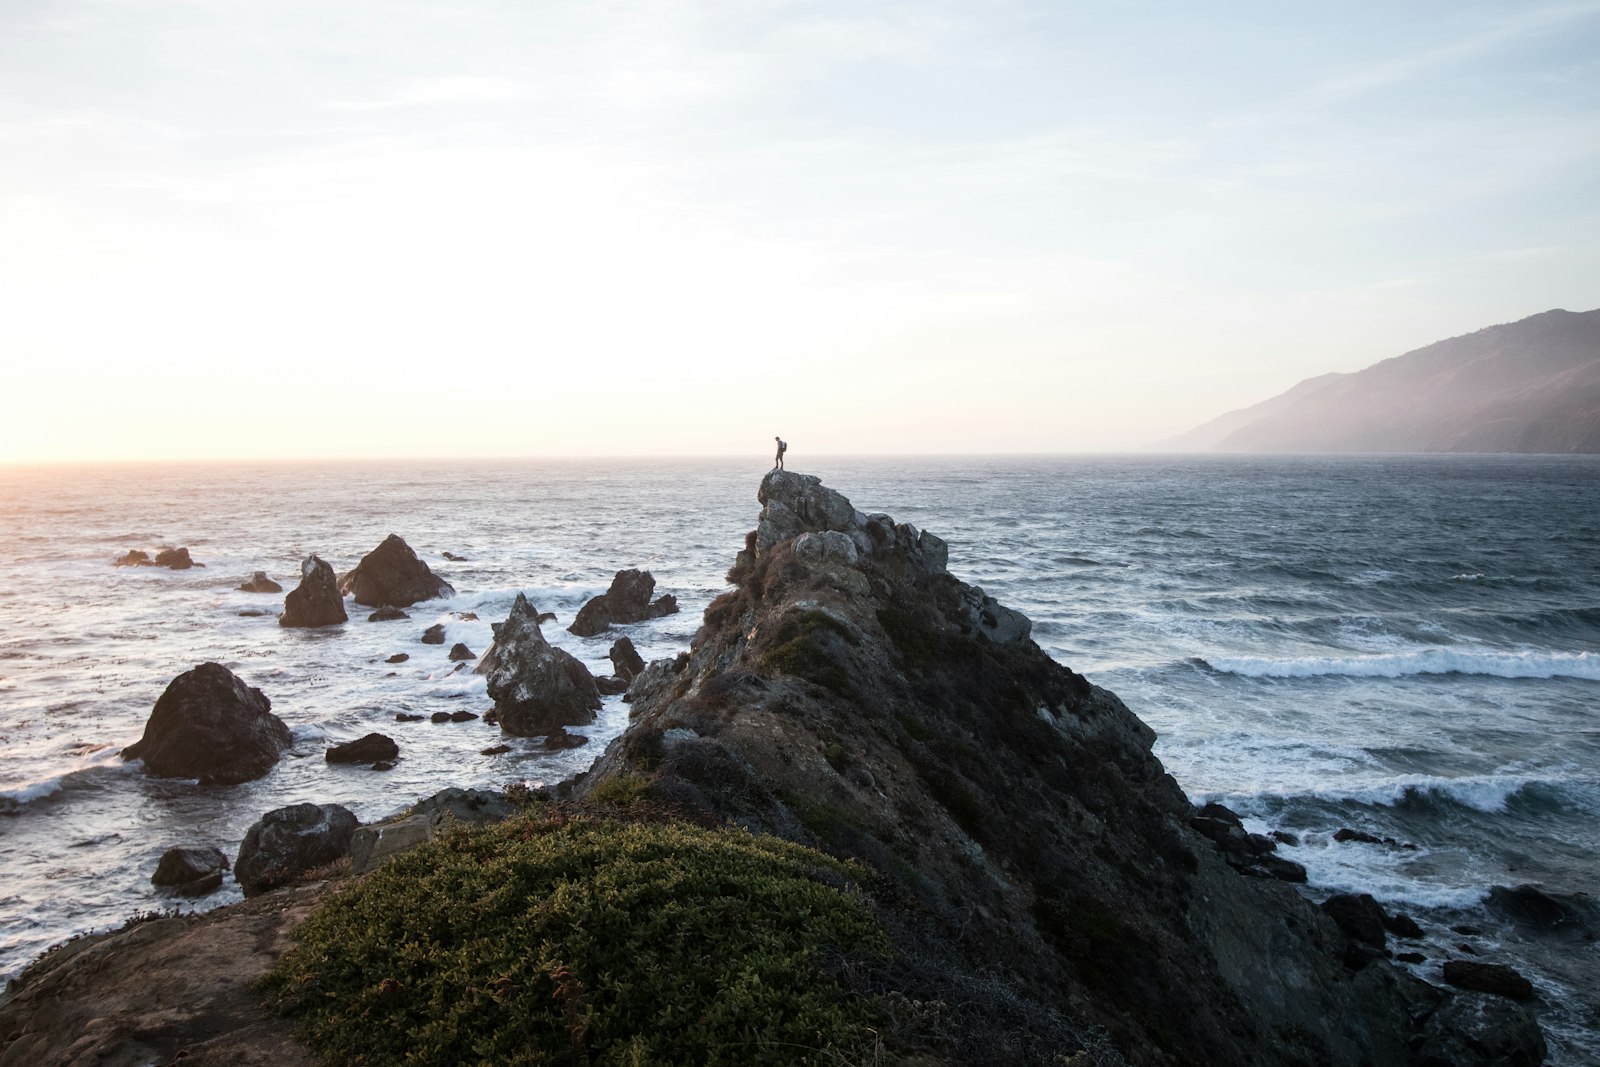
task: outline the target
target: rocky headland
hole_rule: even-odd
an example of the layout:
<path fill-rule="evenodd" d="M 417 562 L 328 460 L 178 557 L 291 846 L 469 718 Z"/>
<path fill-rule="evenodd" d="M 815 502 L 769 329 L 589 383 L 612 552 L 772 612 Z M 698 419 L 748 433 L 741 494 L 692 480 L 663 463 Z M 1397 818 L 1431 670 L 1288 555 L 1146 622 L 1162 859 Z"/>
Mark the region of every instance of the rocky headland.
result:
<path fill-rule="evenodd" d="M 1223 808 L 1194 809 L 1151 751 L 1155 735 L 1114 695 L 1055 662 L 1031 640 L 1029 620 L 948 573 L 948 548 L 937 536 L 857 508 L 814 477 L 774 470 L 759 486 L 760 516 L 687 653 L 642 667 L 629 645 L 612 647 L 617 679 L 627 678 L 630 725 L 589 771 L 513 815 L 511 803 L 483 801 L 511 832 L 443 833 L 431 811 L 351 833 L 358 869 L 331 898 L 272 873 L 245 905 L 75 942 L 29 968 L 0 1007 L 1 1062 L 77 1062 L 75 1048 L 113 1062 L 263 1062 L 304 1062 L 305 1051 L 238 976 L 264 974 L 289 947 L 288 929 L 324 900 L 301 934 L 315 943 L 274 980 L 320 1013 L 311 1031 L 327 1062 L 369 1041 L 414 1049 L 393 1031 L 450 1016 L 471 1040 L 494 1044 L 498 1027 L 553 1009 L 554 1042 L 578 1062 L 610 1062 L 601 963 L 552 954 L 551 941 L 509 945 L 491 931 L 513 905 L 497 888 L 534 868 L 506 858 L 557 841 L 632 858 L 604 875 L 581 862 L 550 907 L 593 898 L 579 913 L 623 940 L 579 938 L 616 972 L 644 957 L 626 938 L 667 933 L 706 910 L 768 921 L 715 888 L 681 899 L 673 885 L 734 886 L 757 850 L 772 901 L 807 899 L 794 930 L 843 901 L 870 917 L 870 936 L 840 912 L 792 994 L 751 1002 L 750 1027 L 836 995 L 844 1013 L 804 1018 L 871 1020 L 870 1063 L 963 1064 L 1537 1065 L 1545 1046 L 1531 1015 L 1477 971 L 1460 991 L 1425 984 L 1388 960 L 1383 915 L 1359 899 L 1321 909 L 1292 884 L 1305 875 Z M 599 702 L 592 679 L 543 641 L 537 610 L 521 596 L 481 662 L 505 732 L 561 736 L 561 721 L 588 722 Z M 639 996 L 689 1014 L 688 1042 L 733 1000 L 726 984 L 677 966 Z M 280 822 L 345 833 L 348 822 L 309 805 L 272 814 Z M 762 1046 L 766 1063 L 851 1062 L 802 1044 Z M 737 977 L 743 964 L 691 944 L 693 965 Z M 618 872 L 646 883 L 619 906 Z M 644 827 L 684 827 L 663 847 Z M 492 973 L 471 970 L 477 951 L 494 952 Z M 692 852 L 715 876 L 674 864 Z M 448 958 L 448 974 L 417 961 Z M 327 863 L 324 852 L 285 867 Z"/>

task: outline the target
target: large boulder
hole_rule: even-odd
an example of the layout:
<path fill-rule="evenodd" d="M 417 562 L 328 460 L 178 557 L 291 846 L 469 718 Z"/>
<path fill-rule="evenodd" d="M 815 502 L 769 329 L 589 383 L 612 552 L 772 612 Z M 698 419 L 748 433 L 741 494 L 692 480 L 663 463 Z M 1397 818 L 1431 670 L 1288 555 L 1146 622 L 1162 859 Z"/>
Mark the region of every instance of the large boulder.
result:
<path fill-rule="evenodd" d="M 655 580 L 649 571 L 626 569 L 617 571 L 608 590 L 585 603 L 568 630 L 579 636 L 592 636 L 605 631 L 610 625 L 636 622 L 676 613 L 679 609 L 675 597 L 669 593 L 652 602 Z"/>
<path fill-rule="evenodd" d="M 302 581 L 285 597 L 285 609 L 278 619 L 282 627 L 315 628 L 346 622 L 348 618 L 333 568 L 314 554 L 304 560 L 301 567 Z"/>
<path fill-rule="evenodd" d="M 122 759 L 143 759 L 146 770 L 159 777 L 199 779 L 202 785 L 232 784 L 258 778 L 267 773 L 292 742 L 288 727 L 270 711 L 271 702 L 259 689 L 248 686 L 224 666 L 209 661 L 173 679 L 156 703 L 140 740 L 121 751 Z"/>
<path fill-rule="evenodd" d="M 150 881 L 156 886 L 169 889 L 181 896 L 202 896 L 222 886 L 223 874 L 229 867 L 228 859 L 220 850 L 213 847 L 190 848 L 184 847 L 173 847 L 164 852 Z"/>
<path fill-rule="evenodd" d="M 349 853 L 352 835 L 360 824 L 354 814 L 342 805 L 301 803 L 267 812 L 248 830 L 235 863 L 235 875 L 247 897 L 286 883 L 304 872 L 333 863 Z"/>
<path fill-rule="evenodd" d="M 339 581 L 340 590 L 351 595 L 356 603 L 360 605 L 405 607 L 422 601 L 454 595 L 454 588 L 435 575 L 402 538 L 392 532 L 378 547 L 368 554 Z"/>
<path fill-rule="evenodd" d="M 520 592 L 506 621 L 498 628 L 494 640 L 474 670 L 486 676 L 488 694 L 495 702 L 494 712 L 503 731 L 517 736 L 544 736 L 559 726 L 591 724 L 602 703 L 593 678 L 583 663 L 545 640 L 538 621 L 538 612 Z"/>

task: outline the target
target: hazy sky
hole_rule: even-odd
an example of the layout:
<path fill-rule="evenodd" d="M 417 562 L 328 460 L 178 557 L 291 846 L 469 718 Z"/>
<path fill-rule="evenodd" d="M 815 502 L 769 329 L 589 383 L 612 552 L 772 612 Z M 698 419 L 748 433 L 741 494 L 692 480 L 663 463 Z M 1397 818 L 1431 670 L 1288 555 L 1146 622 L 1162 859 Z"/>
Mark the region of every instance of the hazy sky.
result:
<path fill-rule="evenodd" d="M 1328 370 L 1350 370 L 1435 340 L 1549 309 L 1600 306 L 1600 3 L 966 3 L 638 2 L 258 0 L 0 0 L 0 459 L 764 452 L 781 432 L 799 469 L 807 453 L 867 451 L 1064 451 L 1135 448 Z"/>

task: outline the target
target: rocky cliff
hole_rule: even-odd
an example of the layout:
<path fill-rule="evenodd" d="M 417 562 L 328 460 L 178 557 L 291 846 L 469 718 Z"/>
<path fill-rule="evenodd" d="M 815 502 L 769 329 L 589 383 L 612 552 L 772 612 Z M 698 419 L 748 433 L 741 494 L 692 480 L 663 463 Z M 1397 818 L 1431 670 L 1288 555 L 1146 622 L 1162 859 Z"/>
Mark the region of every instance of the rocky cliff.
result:
<path fill-rule="evenodd" d="M 1537 1030 L 1511 1002 L 1441 991 L 1354 947 L 1334 924 L 1288 884 L 1235 871 L 1191 825 L 1191 805 L 1151 752 L 1154 735 L 1118 698 L 1051 660 L 1028 636 L 1028 620 L 949 574 L 943 541 L 882 515 L 865 515 L 813 477 L 775 470 L 760 484 L 761 517 L 728 577 L 736 588 L 712 602 L 688 656 L 652 664 L 631 687 L 632 723 L 590 772 L 564 790 L 577 803 L 627 786 L 670 808 L 786 837 L 866 864 L 876 873 L 875 900 L 897 946 L 893 963 L 854 976 L 861 989 L 931 1006 L 924 1032 L 897 1035 L 920 1053 L 951 1063 L 1046 1063 L 1104 1041 L 1132 1063 L 1385 1064 L 1488 1061 L 1494 1055 L 1467 1050 L 1461 1019 L 1538 1051 Z"/>
<path fill-rule="evenodd" d="M 1275 398 L 1226 414 L 1156 447 L 1165 449 L 1237 452 L 1461 452 L 1600 453 L 1600 310 L 1577 313 L 1554 309 L 1513 323 L 1498 325 L 1421 348 L 1354 373 L 1334 373 L 1307 380 Z"/>

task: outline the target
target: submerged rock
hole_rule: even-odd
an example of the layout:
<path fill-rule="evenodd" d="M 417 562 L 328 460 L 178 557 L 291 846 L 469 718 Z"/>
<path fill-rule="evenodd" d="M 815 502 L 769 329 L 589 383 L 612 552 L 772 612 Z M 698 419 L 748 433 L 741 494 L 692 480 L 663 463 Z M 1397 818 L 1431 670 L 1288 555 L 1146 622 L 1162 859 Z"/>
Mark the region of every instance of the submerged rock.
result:
<path fill-rule="evenodd" d="M 288 727 L 270 711 L 271 702 L 258 688 L 250 687 L 221 664 L 204 663 L 172 680 L 157 701 L 140 740 L 121 751 L 124 760 L 141 759 L 148 773 L 165 778 L 197 778 L 203 786 L 233 784 L 261 777 L 269 771 L 292 742 Z"/>
<path fill-rule="evenodd" d="M 402 538 L 391 533 L 378 547 L 364 557 L 339 583 L 340 591 L 349 594 L 360 605 L 405 607 L 422 601 L 455 595 L 453 587 L 435 575 Z"/>
<path fill-rule="evenodd" d="M 438 645 L 443 644 L 445 640 L 445 628 L 443 624 L 434 624 L 426 629 L 421 638 L 422 643 Z"/>
<path fill-rule="evenodd" d="M 608 590 L 583 604 L 568 631 L 579 636 L 593 636 L 606 630 L 610 625 L 637 622 L 672 614 L 679 611 L 675 596 L 668 594 L 652 602 L 655 580 L 649 572 L 635 569 L 617 571 Z"/>
<path fill-rule="evenodd" d="M 154 564 L 146 551 L 137 549 L 131 549 L 114 561 L 114 566 L 120 567 L 127 566 L 149 566 Z"/>
<path fill-rule="evenodd" d="M 476 672 L 486 676 L 488 694 L 494 701 L 494 713 L 503 732 L 523 736 L 543 736 L 560 726 L 592 724 L 601 705 L 600 695 L 586 666 L 568 653 L 549 644 L 541 633 L 537 610 L 520 592 L 506 621 L 500 625 L 493 642 L 476 667 Z"/>
<path fill-rule="evenodd" d="M 368 615 L 368 622 L 398 621 L 411 618 L 408 614 L 399 608 L 388 606 L 384 606 Z"/>
<path fill-rule="evenodd" d="M 1350 941 L 1329 916 L 1278 880 L 1302 869 L 1286 860 L 1276 872 L 1274 840 L 1247 832 L 1227 809 L 1196 812 L 1150 750 L 1156 735 L 1112 694 L 1058 664 L 1032 641 L 1027 619 L 951 575 L 943 540 L 883 515 L 865 515 L 814 477 L 776 470 L 761 481 L 761 516 L 728 575 L 735 588 L 713 601 L 687 655 L 649 665 L 631 683 L 631 723 L 586 776 L 557 788 L 557 796 L 580 805 L 624 782 L 649 802 L 699 819 L 777 834 L 858 861 L 874 872 L 860 884 L 891 932 L 895 962 L 858 977 L 864 987 L 944 1008 L 915 1051 L 931 1062 L 1049 1064 L 1095 1048 L 1091 1062 L 1114 1062 L 1107 1041 L 1130 1063 L 1409 1065 L 1422 1041 L 1444 1050 L 1449 1027 L 1428 1024 L 1455 1001 L 1378 956 L 1349 968 Z M 1531 1020 L 1501 1014 L 1510 1043 L 1539 1041 Z M 1490 1056 L 1464 1055 L 1457 1063 L 1493 1063 Z"/>
<path fill-rule="evenodd" d="M 298 586 L 286 595 L 285 610 L 279 618 L 280 626 L 295 628 L 317 628 L 346 622 L 348 618 L 342 596 L 338 589 L 335 573 L 331 566 L 314 554 L 307 557 L 301 564 L 302 579 Z"/>
<path fill-rule="evenodd" d="M 306 872 L 335 862 L 349 853 L 351 837 L 359 823 L 352 812 L 340 805 L 302 803 L 267 812 L 247 832 L 235 864 L 235 875 L 247 897 L 283 884 Z"/>

